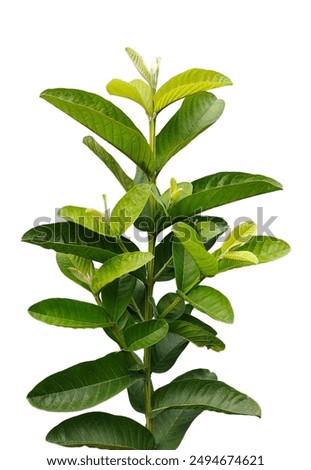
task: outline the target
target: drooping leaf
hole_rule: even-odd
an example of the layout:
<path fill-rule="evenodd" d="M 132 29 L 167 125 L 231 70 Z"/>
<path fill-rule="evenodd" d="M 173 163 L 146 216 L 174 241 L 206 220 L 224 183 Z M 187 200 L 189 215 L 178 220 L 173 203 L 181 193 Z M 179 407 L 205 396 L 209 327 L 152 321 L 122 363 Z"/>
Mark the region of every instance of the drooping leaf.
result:
<path fill-rule="evenodd" d="M 134 80 L 130 82 L 125 81 L 120 79 L 113 79 L 107 84 L 106 88 L 109 94 L 126 98 L 136 102 L 142 106 L 145 110 L 148 115 L 151 115 L 153 111 L 152 94 L 152 90 L 150 86 L 141 80 Z"/>
<path fill-rule="evenodd" d="M 200 281 L 200 271 L 198 266 L 194 259 L 191 255 L 188 250 L 186 250 L 182 244 L 178 242 L 173 242 L 173 253 L 174 267 L 177 287 L 181 290 L 186 291 L 192 286 Z"/>
<path fill-rule="evenodd" d="M 203 69 L 193 68 L 179 74 L 173 77 L 164 84 L 160 88 L 156 93 L 154 97 L 155 109 L 156 113 L 160 111 L 168 105 L 182 98 L 199 92 L 230 85 L 232 84 L 231 80 L 227 77 L 217 72 Z"/>
<path fill-rule="evenodd" d="M 138 184 L 132 188 L 121 198 L 113 209 L 111 213 L 110 222 L 111 232 L 113 236 L 119 237 L 123 233 L 133 224 L 144 208 L 148 199 L 150 195 L 151 191 L 150 185 L 146 184 Z"/>
<path fill-rule="evenodd" d="M 239 251 L 247 251 L 253 253 L 257 258 L 259 264 L 264 263 L 276 260 L 288 254 L 290 250 L 290 246 L 285 241 L 273 237 L 263 236 L 255 236 L 248 242 L 243 246 L 232 253 L 239 253 Z M 254 263 L 252 263 L 240 260 L 224 259 L 219 260 L 219 272 L 224 272 L 231 269 L 250 265 Z M 220 249 L 216 251 L 215 250 L 214 254 L 217 258 L 221 253 Z"/>
<path fill-rule="evenodd" d="M 185 249 L 187 250 L 194 260 L 203 276 L 214 276 L 217 272 L 218 268 L 218 264 L 216 258 L 211 254 L 207 252 L 196 231 L 192 227 L 187 224 L 183 222 L 179 222 L 173 225 L 173 231 L 176 236 Z"/>
<path fill-rule="evenodd" d="M 219 100 L 212 93 L 201 92 L 185 98 L 180 108 L 163 128 L 156 138 L 157 158 L 157 170 L 160 171 L 167 162 L 178 152 L 187 145 L 202 132 L 215 123 L 222 113 L 225 105 L 223 100 Z"/>
<path fill-rule="evenodd" d="M 103 287 L 126 274 L 134 271 L 143 266 L 150 261 L 153 257 L 152 253 L 144 252 L 134 252 L 132 253 L 124 253 L 116 256 L 110 259 L 104 263 L 102 267 L 98 270 L 93 278 L 92 289 L 93 293 L 98 293 Z"/>
<path fill-rule="evenodd" d="M 201 178 L 193 182 L 193 194 L 179 201 L 172 206 L 171 213 L 172 218 L 192 216 L 193 215 L 215 207 L 257 195 L 279 190 L 282 190 L 282 185 L 273 179 L 260 175 L 256 175 L 238 172 L 222 172 Z"/>
<path fill-rule="evenodd" d="M 153 420 L 153 434 L 156 444 L 154 449 L 161 450 L 176 450 L 180 444 L 190 426 L 197 416 L 198 417 L 202 412 L 202 410 L 184 409 L 167 409 L 156 416 Z"/>
<path fill-rule="evenodd" d="M 180 355 L 184 350 L 188 344 L 188 341 L 183 339 L 175 334 L 168 332 L 166 336 L 158 343 L 151 347 L 151 361 L 152 371 L 158 373 L 162 373 L 167 371 L 173 366 Z"/>
<path fill-rule="evenodd" d="M 242 246 L 250 240 L 256 234 L 257 228 L 255 223 L 251 221 L 247 221 L 235 227 L 229 234 L 224 241 L 221 247 L 222 253 L 225 253 L 235 248 Z"/>
<path fill-rule="evenodd" d="M 246 262 L 250 264 L 258 264 L 259 262 L 257 256 L 252 253 L 248 251 L 230 251 L 224 254 L 223 257 L 225 259 L 229 259 L 239 261 Z"/>
<path fill-rule="evenodd" d="M 49 89 L 41 93 L 41 97 L 86 127 L 94 132 L 122 152 L 144 171 L 148 172 L 153 170 L 153 157 L 150 146 L 145 138 L 139 130 L 129 118 L 117 107 L 109 101 L 95 94 L 80 90 L 70 89 Z"/>
<path fill-rule="evenodd" d="M 134 291 L 136 284 L 136 280 L 133 276 L 129 275 L 125 275 L 108 284 L 103 288 L 101 292 L 101 296 L 103 307 L 109 318 L 115 322 L 116 322 L 120 319 L 127 307 L 130 301 Z"/>
<path fill-rule="evenodd" d="M 232 307 L 227 297 L 217 290 L 211 287 L 207 286 L 198 286 L 194 288 L 186 295 L 179 291 L 178 292 L 181 296 L 195 308 L 200 311 L 209 315 L 213 319 L 227 323 L 233 323 L 234 315 Z"/>
<path fill-rule="evenodd" d="M 100 159 L 108 168 L 114 175 L 121 185 L 127 191 L 133 187 L 134 183 L 132 179 L 126 174 L 118 163 L 113 156 L 106 151 L 102 146 L 97 143 L 95 139 L 91 136 L 87 136 L 83 138 L 83 142 L 94 154 L 100 158 Z"/>
<path fill-rule="evenodd" d="M 92 407 L 114 396 L 134 383 L 141 379 L 141 373 L 128 369 L 136 362 L 130 353 L 123 351 L 111 353 L 104 357 L 96 360 L 81 363 L 54 374 L 48 377 L 35 386 L 29 393 L 27 397 L 30 403 L 37 408 L 49 411 L 77 411 Z"/>
<path fill-rule="evenodd" d="M 62 298 L 50 298 L 37 303 L 31 306 L 28 311 L 32 317 L 43 322 L 51 325 L 75 328 L 96 328 L 100 327 L 105 328 L 113 325 L 113 324 L 104 310 L 100 307 L 96 305 L 81 301 Z"/>
<path fill-rule="evenodd" d="M 124 338 L 127 346 L 127 350 L 133 351 L 149 347 L 157 343 L 166 336 L 169 327 L 166 321 L 162 320 L 150 320 L 144 322 L 135 324 L 124 331 Z"/>
<path fill-rule="evenodd" d="M 163 238 L 160 243 L 156 246 L 155 251 L 155 275 L 157 281 L 165 281 L 173 279 L 175 277 L 173 261 L 172 256 L 172 250 L 173 238 L 174 236 L 172 232 L 171 232 Z"/>
<path fill-rule="evenodd" d="M 153 410 L 154 416 L 160 412 L 171 408 L 208 410 L 230 414 L 247 415 L 261 417 L 261 411 L 259 405 L 251 398 L 228 385 L 217 380 L 210 380 L 190 379 L 182 382 L 182 387 L 179 382 L 173 382 L 155 391 L 153 398 Z"/>
<path fill-rule="evenodd" d="M 152 85 L 152 78 L 150 72 L 143 59 L 138 53 L 131 48 L 127 47 L 126 50 L 132 62 L 138 71 L 141 75 L 147 82 L 151 87 Z"/>
<path fill-rule="evenodd" d="M 117 416 L 101 412 L 90 412 L 69 419 L 64 421 L 52 429 L 48 434 L 46 438 L 48 442 L 67 447 L 79 447 L 84 446 L 102 449 L 121 450 L 150 450 L 154 448 L 154 439 L 151 433 L 144 426 L 129 418 L 121 416 Z"/>
<path fill-rule="evenodd" d="M 178 299 L 179 299 L 178 295 L 175 293 L 167 293 L 160 299 L 157 305 L 157 310 L 159 318 L 167 308 L 171 306 L 172 303 Z M 183 315 L 185 311 L 185 304 L 183 301 L 179 301 L 177 305 L 173 307 L 170 311 L 166 316 L 166 320 L 176 319 Z"/>
<path fill-rule="evenodd" d="M 80 225 L 92 231 L 102 235 L 111 235 L 108 221 L 103 213 L 94 209 L 92 209 L 74 206 L 65 206 L 59 210 L 58 215 L 68 221 L 70 221 Z"/>
<path fill-rule="evenodd" d="M 204 328 L 200 327 L 182 319 L 183 318 L 176 320 L 169 323 L 170 332 L 176 334 L 184 339 L 191 342 L 197 346 L 202 347 L 206 346 L 206 347 L 218 352 L 219 352 L 225 349 L 225 345 L 221 340 Z"/>
<path fill-rule="evenodd" d="M 56 253 L 56 259 L 58 266 L 63 274 L 68 278 L 79 285 L 90 291 L 91 291 L 91 283 L 94 271 L 92 261 L 78 256 L 69 254 L 61 253 Z M 92 277 L 86 273 L 92 273 Z"/>

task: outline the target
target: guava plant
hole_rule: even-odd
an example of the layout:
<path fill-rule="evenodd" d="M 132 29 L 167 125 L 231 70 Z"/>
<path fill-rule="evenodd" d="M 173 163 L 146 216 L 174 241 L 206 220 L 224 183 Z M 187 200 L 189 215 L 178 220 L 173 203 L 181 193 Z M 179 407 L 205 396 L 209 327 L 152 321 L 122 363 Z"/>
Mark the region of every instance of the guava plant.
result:
<path fill-rule="evenodd" d="M 75 89 L 47 89 L 41 97 L 89 129 L 128 157 L 137 166 L 134 178 L 127 175 L 115 158 L 90 135 L 82 141 L 109 169 L 126 192 L 112 210 L 108 211 L 105 195 L 102 211 L 69 205 L 60 209 L 61 222 L 34 227 L 23 236 L 23 241 L 56 251 L 57 263 L 63 274 L 89 291 L 94 303 L 64 298 L 50 298 L 34 304 L 29 309 L 30 316 L 50 325 L 72 328 L 101 328 L 115 344 L 113 352 L 96 360 L 80 363 L 47 377 L 34 387 L 28 395 L 29 403 L 40 409 L 56 412 L 75 412 L 94 407 L 127 389 L 130 404 L 137 412 L 145 415 L 145 426 L 130 418 L 97 411 L 76 415 L 60 423 L 47 434 L 47 441 L 65 446 L 87 446 L 105 449 L 177 449 L 192 421 L 204 410 L 241 415 L 261 416 L 260 407 L 252 398 L 221 381 L 208 369 L 189 370 L 155 391 L 151 377 L 170 370 L 190 342 L 203 349 L 204 355 L 222 351 L 226 347 L 213 328 L 194 313 L 198 310 L 214 321 L 233 323 L 233 310 L 226 296 L 208 284 L 208 279 L 231 269 L 268 262 L 284 256 L 289 250 L 288 244 L 279 239 L 256 235 L 256 223 L 248 221 L 234 228 L 214 250 L 213 245 L 229 228 L 223 218 L 201 214 L 210 209 L 249 197 L 282 189 L 281 183 L 265 176 L 238 172 L 222 172 L 203 177 L 191 182 L 178 182 L 173 178 L 164 193 L 157 185 L 157 177 L 172 157 L 218 120 L 224 109 L 224 102 L 207 90 L 231 85 L 230 79 L 215 71 L 194 68 L 178 74 L 158 88 L 159 59 L 149 69 L 139 54 L 128 47 L 127 52 L 142 78 L 128 82 L 115 78 L 106 85 L 108 93 L 133 100 L 145 109 L 149 125 L 148 140 L 128 116 L 113 103 L 98 95 Z M 156 128 L 157 117 L 162 110 L 178 100 L 182 100 L 181 106 L 157 134 Z M 148 243 L 143 251 L 125 234 L 133 223 L 137 230 L 146 232 Z M 159 299 L 154 298 L 154 284 L 176 279 L 176 287 Z"/>

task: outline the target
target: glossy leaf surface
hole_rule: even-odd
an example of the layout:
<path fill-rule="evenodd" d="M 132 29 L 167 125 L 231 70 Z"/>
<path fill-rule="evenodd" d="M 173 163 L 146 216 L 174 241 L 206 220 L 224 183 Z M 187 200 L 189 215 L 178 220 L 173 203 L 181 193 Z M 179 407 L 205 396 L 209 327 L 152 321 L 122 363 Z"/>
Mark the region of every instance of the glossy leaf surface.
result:
<path fill-rule="evenodd" d="M 170 328 L 170 332 L 176 334 L 184 339 L 193 343 L 197 346 L 201 347 L 205 346 L 213 350 L 218 352 L 224 350 L 225 346 L 222 341 L 207 330 L 197 325 L 195 325 L 183 319 L 180 319 L 170 322 L 169 326 Z"/>
<path fill-rule="evenodd" d="M 136 280 L 133 276 L 129 275 L 125 275 L 108 284 L 102 289 L 101 294 L 101 298 L 104 310 L 107 312 L 109 318 L 116 322 L 119 320 L 126 309 L 132 297 L 136 284 Z"/>
<path fill-rule="evenodd" d="M 168 324 L 163 320 L 151 320 L 135 324 L 124 331 L 124 338 L 127 346 L 127 350 L 133 351 L 149 347 L 153 345 L 158 342 L 165 337 L 168 331 Z"/>
<path fill-rule="evenodd" d="M 151 364 L 153 372 L 162 373 L 168 371 L 175 363 L 180 355 L 188 345 L 188 341 L 175 334 L 168 332 L 166 336 L 158 343 L 151 347 Z"/>

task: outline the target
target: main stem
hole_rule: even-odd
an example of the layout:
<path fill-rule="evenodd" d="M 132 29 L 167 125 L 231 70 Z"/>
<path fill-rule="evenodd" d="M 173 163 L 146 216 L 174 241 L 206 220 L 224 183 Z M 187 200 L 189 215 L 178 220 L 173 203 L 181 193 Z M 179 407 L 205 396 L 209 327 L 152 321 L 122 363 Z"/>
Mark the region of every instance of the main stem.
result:
<path fill-rule="evenodd" d="M 152 409 L 152 392 L 151 369 L 151 348 L 144 348 L 144 362 L 146 377 L 144 388 L 145 408 L 146 426 L 152 433 L 152 420 L 150 416 Z M 151 300 L 153 296 L 154 276 L 154 257 L 147 265 L 147 283 L 145 305 L 145 321 L 151 320 L 153 316 L 153 309 Z M 149 140 L 154 160 L 153 164 L 154 166 L 154 173 L 149 178 L 150 185 L 155 183 L 155 137 L 156 139 L 155 130 L 155 116 L 149 117 Z M 152 226 L 148 233 L 148 250 L 153 256 L 155 253 L 155 234 Z M 155 200 L 151 194 L 149 201 L 150 207 L 150 221 L 153 225 L 155 216 Z"/>

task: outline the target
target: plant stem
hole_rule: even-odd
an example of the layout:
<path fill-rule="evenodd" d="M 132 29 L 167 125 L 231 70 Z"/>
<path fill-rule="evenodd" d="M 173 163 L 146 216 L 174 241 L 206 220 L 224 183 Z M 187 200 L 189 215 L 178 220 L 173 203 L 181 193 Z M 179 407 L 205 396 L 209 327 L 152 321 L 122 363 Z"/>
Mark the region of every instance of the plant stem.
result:
<path fill-rule="evenodd" d="M 151 348 L 144 348 L 144 361 L 145 371 L 147 378 L 144 385 L 145 411 L 146 423 L 146 428 L 152 432 L 152 421 L 150 417 L 152 409 L 152 393 L 151 370 Z M 151 320 L 153 316 L 153 312 L 151 300 L 153 296 L 154 276 L 154 257 L 147 265 L 147 284 L 145 310 L 145 321 Z M 156 132 L 155 127 L 155 116 L 149 116 L 149 141 L 153 156 L 153 174 L 149 176 L 149 180 L 150 184 L 155 184 L 155 172 L 156 168 L 155 155 Z M 153 256 L 155 253 L 155 234 L 153 229 L 148 232 L 148 250 Z M 155 213 L 155 201 L 152 194 L 149 199 L 150 209 L 150 220 L 154 223 Z"/>

